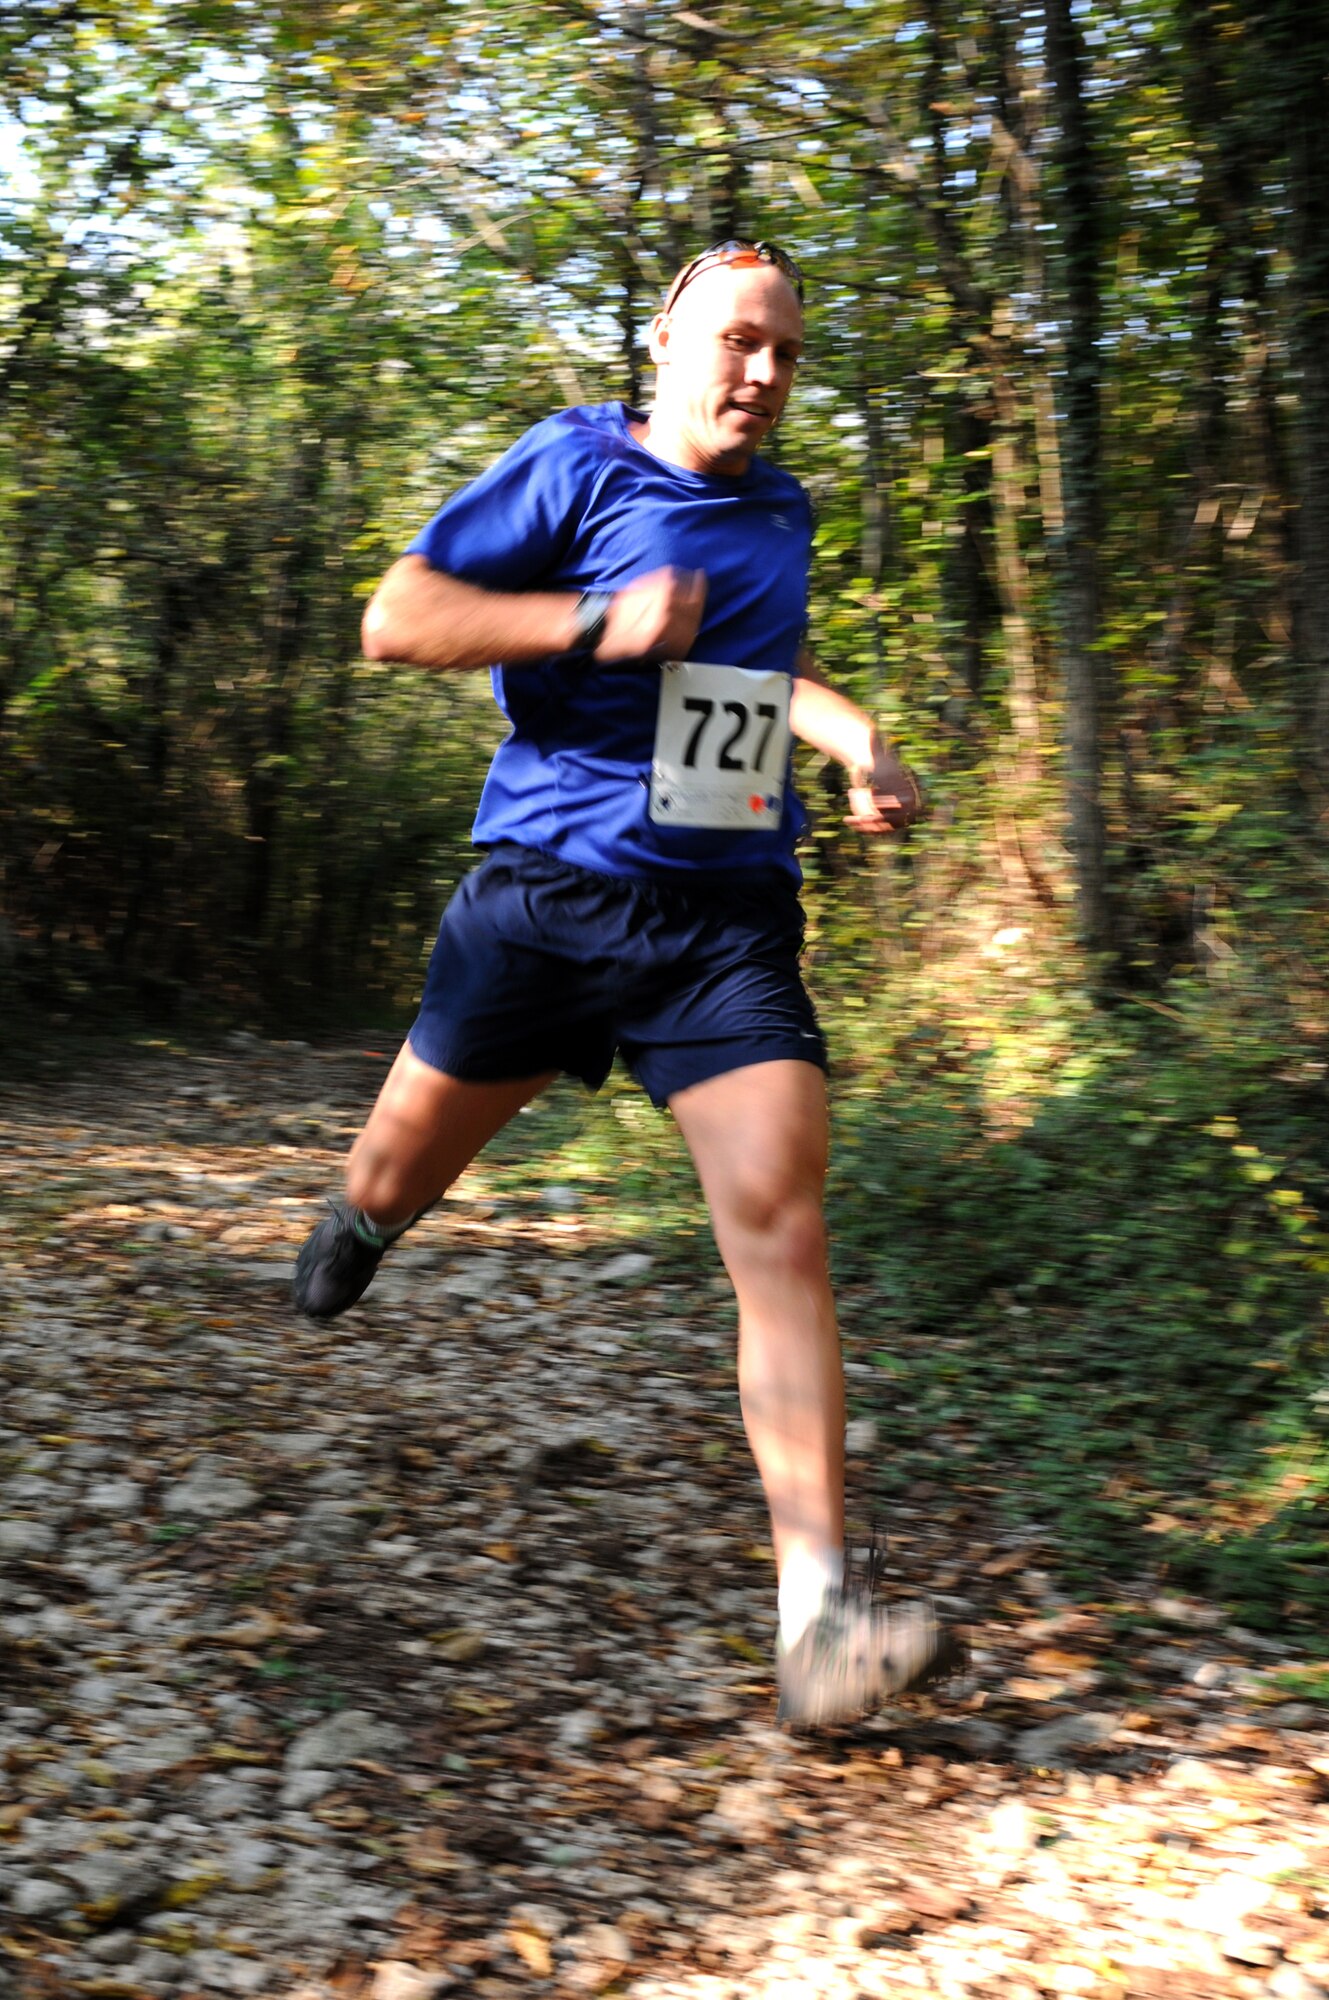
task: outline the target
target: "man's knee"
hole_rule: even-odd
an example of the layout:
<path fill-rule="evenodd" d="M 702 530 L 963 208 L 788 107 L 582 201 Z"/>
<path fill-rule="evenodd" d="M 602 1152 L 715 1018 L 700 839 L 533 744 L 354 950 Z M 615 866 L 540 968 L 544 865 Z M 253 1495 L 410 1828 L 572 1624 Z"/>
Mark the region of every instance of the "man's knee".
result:
<path fill-rule="evenodd" d="M 792 1271 L 824 1268 L 826 1259 L 826 1230 L 819 1186 L 810 1186 L 798 1177 L 756 1170 L 745 1173 L 726 1193 L 717 1210 L 716 1221 L 721 1239 L 738 1237 L 774 1266 Z"/>

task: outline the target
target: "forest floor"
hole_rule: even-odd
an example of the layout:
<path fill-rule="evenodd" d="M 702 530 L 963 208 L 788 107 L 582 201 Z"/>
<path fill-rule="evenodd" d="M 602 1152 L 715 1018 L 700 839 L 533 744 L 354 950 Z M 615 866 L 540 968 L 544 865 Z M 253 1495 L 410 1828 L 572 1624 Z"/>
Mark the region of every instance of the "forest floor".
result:
<path fill-rule="evenodd" d="M 945 1460 L 886 1520 L 889 1594 L 931 1589 L 972 1635 L 969 1676 L 853 1728 L 795 1737 L 774 1726 L 772 1555 L 734 1395 L 733 1316 L 710 1249 L 615 1236 L 611 1187 L 595 1200 L 532 1169 L 526 1193 L 502 1197 L 477 1173 L 390 1258 L 363 1307 L 328 1328 L 299 1320 L 288 1306 L 289 1265 L 385 1068 L 386 1044 L 332 1052 L 237 1037 L 205 1052 L 129 1049 L 21 1065 L 0 1107 L 0 1910 L 0 1995 L 217 1996 L 633 1995 L 633 2000 L 738 2000 L 738 1996 L 1312 1996 L 1329 1991 L 1329 1709 L 1301 1697 L 1293 1654 L 1141 1579 L 1077 1603 L 1059 1582 L 1055 1532 L 1003 1530 L 999 1488 L 1020 1470 Z M 847 1301 L 853 1508 L 870 1516 L 873 1460 L 890 1451 L 889 1386 L 873 1366 L 862 1301 Z"/>

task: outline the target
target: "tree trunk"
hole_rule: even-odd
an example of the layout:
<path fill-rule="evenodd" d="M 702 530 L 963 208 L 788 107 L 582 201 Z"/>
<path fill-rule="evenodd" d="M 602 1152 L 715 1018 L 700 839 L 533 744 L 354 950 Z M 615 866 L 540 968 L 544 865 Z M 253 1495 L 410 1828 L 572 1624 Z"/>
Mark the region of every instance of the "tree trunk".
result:
<path fill-rule="evenodd" d="M 321 435 L 311 435 L 300 447 L 291 514 L 291 542 L 278 579 L 269 626 L 269 671 L 264 681 L 265 699 L 259 719 L 257 753 L 253 756 L 245 785 L 248 855 L 241 933 L 259 955 L 269 926 L 281 809 L 286 787 L 286 762 L 292 747 L 293 672 L 306 639 L 317 532 L 317 502 L 322 480 L 324 444 Z"/>
<path fill-rule="evenodd" d="M 991 461 L 990 457 L 991 425 L 988 410 L 979 408 L 961 391 L 950 412 L 953 445 L 961 460 L 961 482 L 964 499 L 961 515 L 962 532 L 949 545 L 948 570 L 953 571 L 953 593 L 960 631 L 961 668 L 967 691 L 975 701 L 981 697 L 984 678 L 984 655 L 988 634 L 998 615 L 999 605 L 992 586 L 984 550 L 992 529 Z"/>
<path fill-rule="evenodd" d="M 164 577 L 154 640 L 152 667 L 144 690 L 146 786 L 139 799 L 139 821 L 130 838 L 126 862 L 128 899 L 120 932 L 110 945 L 113 962 L 122 969 L 129 965 L 146 918 L 150 931 L 154 920 L 160 925 L 161 863 L 167 830 L 164 805 L 171 754 L 171 706 L 180 653 L 193 624 L 196 584 L 168 574 Z M 164 968 L 152 963 L 151 945 L 145 970 L 150 975 L 163 973 Z"/>
<path fill-rule="evenodd" d="M 886 498 L 888 482 L 887 444 L 879 397 L 874 391 L 866 365 L 859 377 L 859 408 L 863 419 L 866 450 L 861 501 L 861 566 L 872 592 L 870 615 L 874 664 L 875 694 L 884 690 L 885 658 L 881 596 L 890 554 L 890 522 Z"/>
<path fill-rule="evenodd" d="M 636 408 L 641 403 L 642 379 L 638 342 L 638 301 L 642 287 L 641 250 L 642 243 L 641 212 L 652 187 L 661 182 L 657 106 L 650 68 L 650 51 L 643 46 L 635 51 L 630 99 L 635 153 L 635 175 L 626 189 L 617 258 L 622 297 L 618 312 L 623 375 L 628 403 Z M 670 275 L 686 259 L 676 257 L 664 188 L 660 186 L 661 231 Z"/>
<path fill-rule="evenodd" d="M 992 473 L 991 497 L 998 594 L 1009 678 L 1008 704 L 1015 747 L 1015 771 L 1022 785 L 1036 782 L 1040 773 L 1040 746 L 1032 597 L 1028 572 L 1018 527 L 1025 508 L 1025 482 L 1019 454 L 1015 393 L 1009 376 L 1000 364 L 993 371 L 995 418 L 991 433 Z"/>
<path fill-rule="evenodd" d="M 1300 570 L 1294 641 L 1306 678 L 1313 764 L 1321 787 L 1329 786 L 1329 170 L 1325 163 L 1323 127 L 1325 95 L 1329 88 L 1329 21 L 1323 7 L 1302 8 L 1284 0 L 1279 10 L 1285 57 L 1281 82 L 1286 102 L 1290 241 L 1294 263 L 1291 344 L 1299 391 L 1300 486 L 1297 533 Z"/>
<path fill-rule="evenodd" d="M 637 347 L 637 296 L 640 279 L 635 257 L 625 240 L 619 255 L 619 279 L 621 294 L 618 309 L 623 382 L 626 402 L 634 409 L 640 406 L 642 380 Z"/>
<path fill-rule="evenodd" d="M 1102 246 L 1096 167 L 1083 79 L 1084 62 L 1080 31 L 1069 0 L 1046 0 L 1047 55 L 1058 127 L 1056 154 L 1060 170 L 1059 221 L 1066 308 L 1065 366 L 1061 381 L 1064 446 L 1062 468 L 1065 526 L 1056 555 L 1059 633 L 1066 698 L 1069 836 L 1075 871 L 1078 924 L 1082 940 L 1091 951 L 1107 954 L 1115 945 L 1102 799 L 1102 730 L 1108 703 L 1100 652 L 1099 547 L 1103 519 L 1101 463 L 1100 261 Z"/>

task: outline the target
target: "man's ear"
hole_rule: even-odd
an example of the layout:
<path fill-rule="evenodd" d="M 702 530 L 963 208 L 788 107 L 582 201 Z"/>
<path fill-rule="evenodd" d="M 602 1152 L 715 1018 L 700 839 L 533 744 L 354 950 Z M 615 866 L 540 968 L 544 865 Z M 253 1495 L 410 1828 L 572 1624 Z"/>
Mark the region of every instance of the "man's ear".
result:
<path fill-rule="evenodd" d="M 651 360 L 657 367 L 668 364 L 668 345 L 672 330 L 668 313 L 662 311 L 655 314 L 651 321 L 648 329 L 647 344 Z"/>

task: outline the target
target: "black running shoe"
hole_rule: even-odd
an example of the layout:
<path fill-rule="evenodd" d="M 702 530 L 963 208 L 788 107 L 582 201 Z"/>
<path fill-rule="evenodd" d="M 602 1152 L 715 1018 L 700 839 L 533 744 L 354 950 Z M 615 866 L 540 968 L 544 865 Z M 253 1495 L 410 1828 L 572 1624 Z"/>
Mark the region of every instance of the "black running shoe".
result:
<path fill-rule="evenodd" d="M 964 1665 L 964 1647 L 958 1636 L 941 1625 L 929 1604 L 915 1602 L 889 1607 L 873 1604 L 867 1592 L 844 1588 L 829 1593 L 821 1611 L 792 1647 L 778 1651 L 779 1719 L 790 1724 L 825 1725 L 850 1720 L 909 1688 L 948 1677 Z"/>
<path fill-rule="evenodd" d="M 294 1303 L 299 1310 L 315 1320 L 331 1320 L 358 1301 L 371 1283 L 387 1244 L 372 1245 L 355 1228 L 356 1210 L 332 1201 L 331 1214 L 314 1229 L 297 1256 L 293 1284 Z"/>

